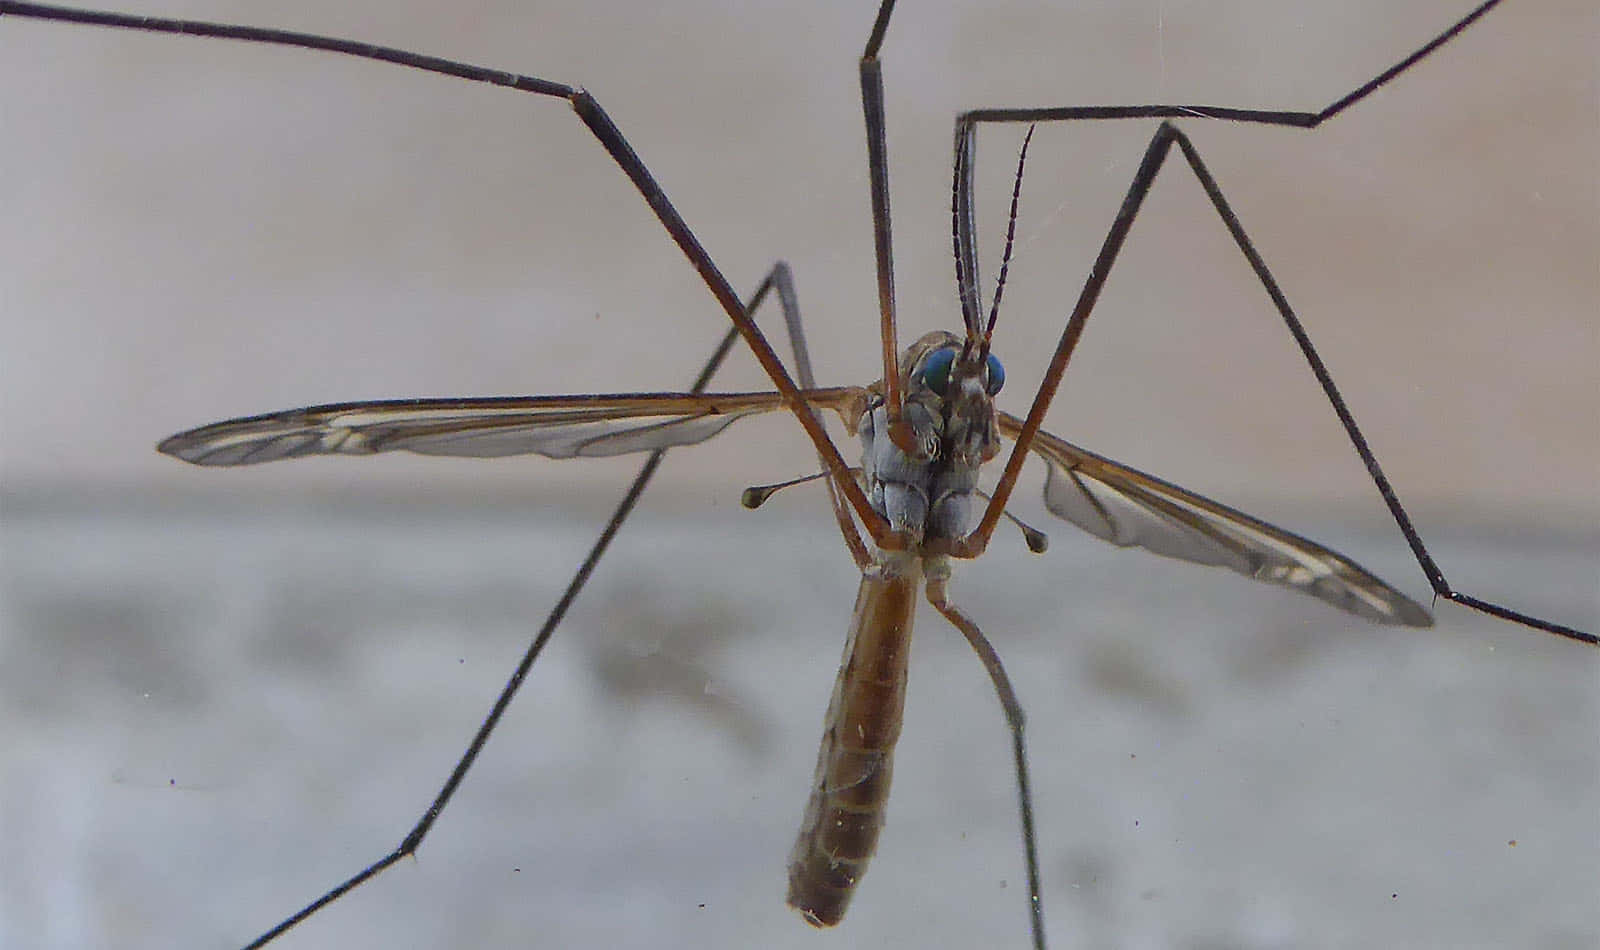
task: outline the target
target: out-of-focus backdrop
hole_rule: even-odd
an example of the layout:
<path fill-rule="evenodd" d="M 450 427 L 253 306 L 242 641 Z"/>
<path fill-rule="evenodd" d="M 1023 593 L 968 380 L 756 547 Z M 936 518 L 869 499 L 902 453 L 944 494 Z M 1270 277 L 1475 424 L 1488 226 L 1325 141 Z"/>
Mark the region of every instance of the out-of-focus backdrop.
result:
<path fill-rule="evenodd" d="M 8 946 L 220 946 L 243 941 L 396 842 L 427 801 L 637 463 L 326 459 L 219 473 L 154 454 L 159 437 L 228 416 L 359 398 L 677 389 L 686 385 L 726 321 L 670 241 L 564 103 L 326 55 L 0 19 L 0 809 L 0 942 Z M 1034 473 L 1015 506 L 1055 541 L 1040 559 L 1004 535 L 955 589 L 1000 647 L 1029 709 L 1051 932 L 1061 946 L 1592 946 L 1600 937 L 1589 884 L 1600 866 L 1597 652 L 1443 606 L 1433 631 L 1378 629 L 1285 594 L 1092 542 L 1042 512 Z M 855 580 L 815 488 L 791 490 L 754 515 L 737 508 L 740 487 L 803 474 L 816 464 L 791 420 L 773 417 L 675 455 L 423 853 L 295 933 L 285 946 L 896 946 L 1022 944 L 1026 933 L 1005 732 L 979 666 L 935 616 L 921 618 L 903 751 L 882 849 L 843 928 L 815 934 L 782 906 L 783 859 L 798 819 Z M 1600 86 L 1594 67 L 1600 13 L 1579 0 L 1513 0 L 1391 87 L 1317 132 L 1185 123 L 1314 338 L 1441 565 L 1459 588 L 1592 631 L 1600 624 Z M 778 257 L 793 265 L 822 382 L 876 377 L 870 230 L 855 63 L 871 21 L 870 4 L 170 3 L 139 10 L 353 37 L 585 85 L 606 106 L 737 287 L 751 288 Z M 1466 11 L 1464 2 L 1140 2 L 904 4 L 884 48 L 902 338 L 958 323 L 949 258 L 949 132 L 955 111 L 975 106 L 1168 102 L 1314 110 L 1375 75 Z M 1048 421 L 1063 436 L 1333 544 L 1423 599 L 1428 589 L 1274 311 L 1186 171 L 1171 163 L 1148 201 Z M 1042 126 L 1035 136 L 996 346 L 1010 371 L 1006 407 L 1022 410 L 1152 129 L 1125 122 Z M 1019 129 L 986 129 L 979 146 L 986 282 L 997 266 Z M 716 388 L 766 388 L 741 353 Z"/>

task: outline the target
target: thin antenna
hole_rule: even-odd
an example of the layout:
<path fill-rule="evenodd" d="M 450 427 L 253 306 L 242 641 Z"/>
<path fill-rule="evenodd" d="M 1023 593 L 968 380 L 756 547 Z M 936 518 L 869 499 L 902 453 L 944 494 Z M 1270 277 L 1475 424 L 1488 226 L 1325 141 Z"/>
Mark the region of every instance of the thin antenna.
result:
<path fill-rule="evenodd" d="M 1015 176 L 1009 211 L 1007 231 L 1001 266 L 997 279 L 997 283 L 987 323 L 982 336 L 982 347 L 986 351 L 994 329 L 1013 250 L 1015 230 L 1019 206 L 1020 192 L 1027 151 L 1037 124 L 1030 124 L 1020 151 Z"/>
<path fill-rule="evenodd" d="M 961 241 L 961 210 L 960 205 L 963 177 L 967 170 L 968 153 L 958 141 L 953 167 L 951 203 L 952 247 L 958 295 L 962 313 L 963 324 L 969 337 L 977 335 L 978 323 L 976 292 L 971 286 L 975 281 L 975 276 L 968 271 L 968 265 Z"/>

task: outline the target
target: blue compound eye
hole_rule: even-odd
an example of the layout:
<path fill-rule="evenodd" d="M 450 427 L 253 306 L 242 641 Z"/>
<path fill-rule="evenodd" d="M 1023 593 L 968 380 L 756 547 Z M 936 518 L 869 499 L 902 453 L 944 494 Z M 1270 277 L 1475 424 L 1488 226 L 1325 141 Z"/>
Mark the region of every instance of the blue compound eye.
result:
<path fill-rule="evenodd" d="M 935 351 L 924 359 L 919 375 L 920 381 L 936 394 L 942 396 L 946 394 L 953 365 L 957 357 L 957 350 L 952 347 L 946 347 Z"/>
<path fill-rule="evenodd" d="M 994 396 L 1002 389 L 1005 379 L 1005 371 L 999 359 L 991 353 L 987 359 L 987 378 L 986 391 L 990 396 Z"/>

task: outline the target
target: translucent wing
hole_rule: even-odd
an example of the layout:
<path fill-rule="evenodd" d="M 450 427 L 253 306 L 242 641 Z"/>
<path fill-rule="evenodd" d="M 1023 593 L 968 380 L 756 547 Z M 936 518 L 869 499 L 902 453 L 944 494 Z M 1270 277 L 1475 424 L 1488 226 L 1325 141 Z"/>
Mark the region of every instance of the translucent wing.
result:
<path fill-rule="evenodd" d="M 1427 627 L 1433 620 L 1424 608 L 1335 551 L 1162 480 L 1120 464 L 1039 431 L 1030 448 L 1045 460 L 1049 469 L 1044 492 L 1046 507 L 1054 514 L 1115 545 L 1141 547 L 1156 554 L 1207 565 L 1222 566 L 1246 576 L 1306 593 L 1354 614 L 1380 623 Z M 1000 431 L 1014 439 L 1022 426 L 1022 419 L 1000 412 Z"/>
<path fill-rule="evenodd" d="M 553 458 L 599 457 L 692 444 L 709 439 L 739 419 L 787 407 L 780 393 L 766 392 L 721 394 L 660 393 L 531 397 L 390 400 L 327 405 L 219 422 L 175 435 L 159 444 L 159 451 L 201 466 L 237 466 L 310 455 L 362 455 L 399 450 L 442 456 L 493 457 L 533 453 Z M 806 391 L 814 408 L 835 410 L 853 430 L 866 392 L 854 386 Z"/>

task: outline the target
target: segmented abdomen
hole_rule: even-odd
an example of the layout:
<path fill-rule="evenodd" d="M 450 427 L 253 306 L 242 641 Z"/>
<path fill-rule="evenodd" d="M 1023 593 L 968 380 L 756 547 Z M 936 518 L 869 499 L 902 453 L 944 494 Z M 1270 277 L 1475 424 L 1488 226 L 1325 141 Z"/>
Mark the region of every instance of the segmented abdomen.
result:
<path fill-rule="evenodd" d="M 869 569 L 862 577 L 844 657 L 828 709 L 815 778 L 803 823 L 790 857 L 788 902 L 816 927 L 838 924 L 875 848 L 890 787 L 893 748 L 901 728 L 915 600 L 921 580 L 920 561 L 904 556 Z"/>

